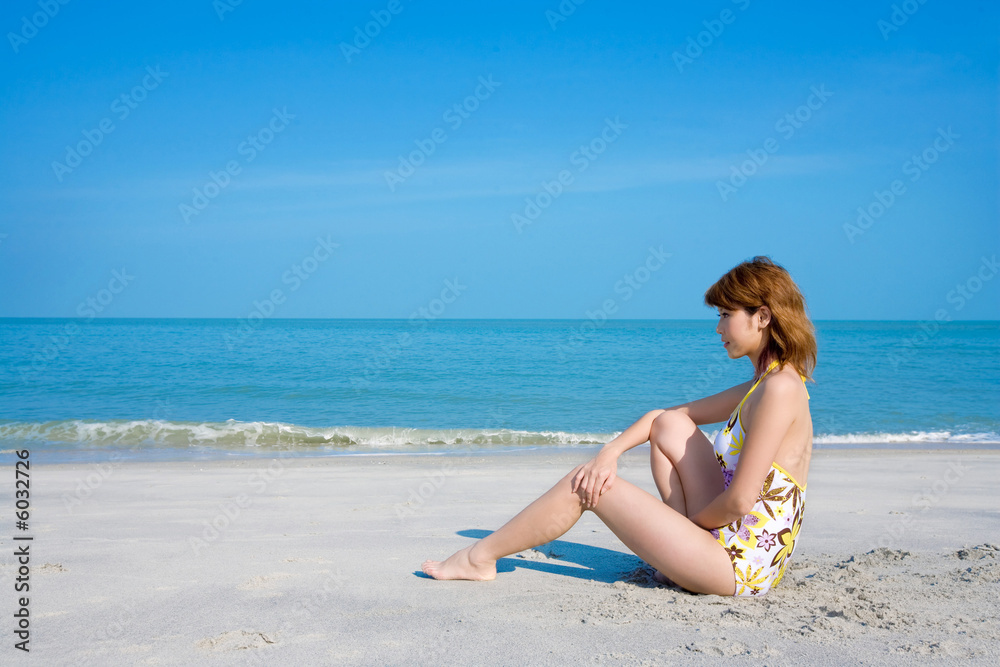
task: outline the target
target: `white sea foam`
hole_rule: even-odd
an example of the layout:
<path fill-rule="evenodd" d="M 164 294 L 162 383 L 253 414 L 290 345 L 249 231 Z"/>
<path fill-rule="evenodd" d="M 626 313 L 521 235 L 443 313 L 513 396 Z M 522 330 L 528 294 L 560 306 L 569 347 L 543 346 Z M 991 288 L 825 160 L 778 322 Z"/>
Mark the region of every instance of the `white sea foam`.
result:
<path fill-rule="evenodd" d="M 499 429 L 420 429 L 416 428 L 343 426 L 315 427 L 277 422 L 228 420 L 224 422 L 184 422 L 157 420 L 115 420 L 111 421 L 65 420 L 46 422 L 0 422 L 0 441 L 5 445 L 29 443 L 40 443 L 74 449 L 131 447 L 135 449 L 201 447 L 232 449 L 249 448 L 288 448 L 323 451 L 397 449 L 463 450 L 512 446 L 601 446 L 619 433 L 604 433 Z M 913 431 L 906 433 L 874 432 L 814 435 L 814 444 L 824 446 L 907 443 L 1000 444 L 998 433 L 955 433 L 948 431 Z M 713 441 L 717 431 L 704 434 Z"/>
<path fill-rule="evenodd" d="M 70 446 L 158 447 L 207 446 L 212 447 L 393 448 L 420 447 L 437 448 L 446 447 L 462 449 L 467 448 L 518 445 L 602 445 L 616 434 L 574 433 L 559 431 L 532 431 L 505 429 L 423 429 L 400 427 L 360 427 L 354 426 L 312 427 L 276 422 L 228 420 L 224 422 L 178 422 L 158 420 L 110 421 L 68 420 L 41 423 L 13 422 L 0 423 L 0 442 L 40 442 Z"/>
<path fill-rule="evenodd" d="M 814 445 L 847 445 L 851 444 L 912 443 L 989 444 L 1000 444 L 1000 435 L 994 432 L 972 433 L 953 433 L 949 431 L 912 431 L 908 433 L 892 433 L 876 432 L 814 435 Z"/>

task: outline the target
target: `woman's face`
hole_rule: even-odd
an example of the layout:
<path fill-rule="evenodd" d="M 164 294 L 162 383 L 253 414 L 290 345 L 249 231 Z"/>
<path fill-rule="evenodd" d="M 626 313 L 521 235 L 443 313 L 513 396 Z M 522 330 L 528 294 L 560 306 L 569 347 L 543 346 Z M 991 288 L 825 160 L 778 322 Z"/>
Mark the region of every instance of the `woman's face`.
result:
<path fill-rule="evenodd" d="M 748 354 L 756 349 L 760 342 L 761 332 L 757 327 L 760 311 L 756 314 L 750 316 L 744 309 L 732 310 L 718 308 L 719 321 L 716 330 L 720 337 L 730 358 L 735 359 Z"/>

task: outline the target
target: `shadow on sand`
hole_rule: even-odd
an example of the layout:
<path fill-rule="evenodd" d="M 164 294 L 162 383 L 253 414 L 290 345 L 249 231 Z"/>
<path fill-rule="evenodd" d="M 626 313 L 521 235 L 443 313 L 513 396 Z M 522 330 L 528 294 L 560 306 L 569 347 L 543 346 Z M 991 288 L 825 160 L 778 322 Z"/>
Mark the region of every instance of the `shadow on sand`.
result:
<path fill-rule="evenodd" d="M 645 588 L 666 588 L 686 593 L 690 592 L 678 586 L 661 584 L 653 578 L 654 568 L 633 554 L 564 540 L 555 540 L 530 550 L 500 559 L 496 563 L 498 574 L 512 572 L 519 568 L 532 570 L 592 581 L 607 583 L 623 581 Z M 480 539 L 488 535 L 493 531 L 477 529 L 457 531 L 459 536 Z M 432 578 L 418 570 L 414 574 L 422 578 Z"/>

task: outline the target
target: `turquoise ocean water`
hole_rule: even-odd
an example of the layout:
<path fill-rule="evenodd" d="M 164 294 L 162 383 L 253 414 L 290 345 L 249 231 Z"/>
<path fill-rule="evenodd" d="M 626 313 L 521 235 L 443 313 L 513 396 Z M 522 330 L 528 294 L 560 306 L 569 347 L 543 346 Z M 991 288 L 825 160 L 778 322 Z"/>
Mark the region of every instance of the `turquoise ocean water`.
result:
<path fill-rule="evenodd" d="M 714 330 L 716 320 L 660 321 L 620 320 L 597 323 L 569 320 L 210 320 L 0 319 L 0 450 L 31 448 L 33 461 L 101 460 L 113 456 L 140 460 L 299 454 L 324 455 L 382 452 L 443 452 L 571 446 L 598 447 L 651 409 L 675 405 L 720 391 L 753 377 L 749 359 L 729 360 Z M 816 447 L 884 446 L 919 447 L 932 442 L 958 447 L 1000 447 L 1000 322 L 818 322 L 819 363 L 809 387 Z M 704 425 L 701 430 L 712 437 L 719 425 Z"/>

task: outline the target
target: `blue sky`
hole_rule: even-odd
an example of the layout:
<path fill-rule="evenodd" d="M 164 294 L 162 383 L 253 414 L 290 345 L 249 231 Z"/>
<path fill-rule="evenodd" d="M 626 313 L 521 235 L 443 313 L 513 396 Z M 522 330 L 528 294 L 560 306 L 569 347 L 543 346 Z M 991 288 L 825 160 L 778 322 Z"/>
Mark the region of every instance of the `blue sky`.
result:
<path fill-rule="evenodd" d="M 995 2 L 911 2 L 894 17 L 892 1 L 772 5 L 754 0 L 697 3 L 509 2 L 496 7 L 440 2 L 262 2 L 99 3 L 16 0 L 0 9 L 3 142 L 0 146 L 0 317 L 72 317 L 88 310 L 105 317 L 404 317 L 424 307 L 446 318 L 581 318 L 610 302 L 616 318 L 711 318 L 701 299 L 706 288 L 737 262 L 765 253 L 792 271 L 815 319 L 932 319 L 940 310 L 953 319 L 1000 318 L 1000 278 L 992 261 L 1000 249 L 998 190 L 998 10 Z"/>

